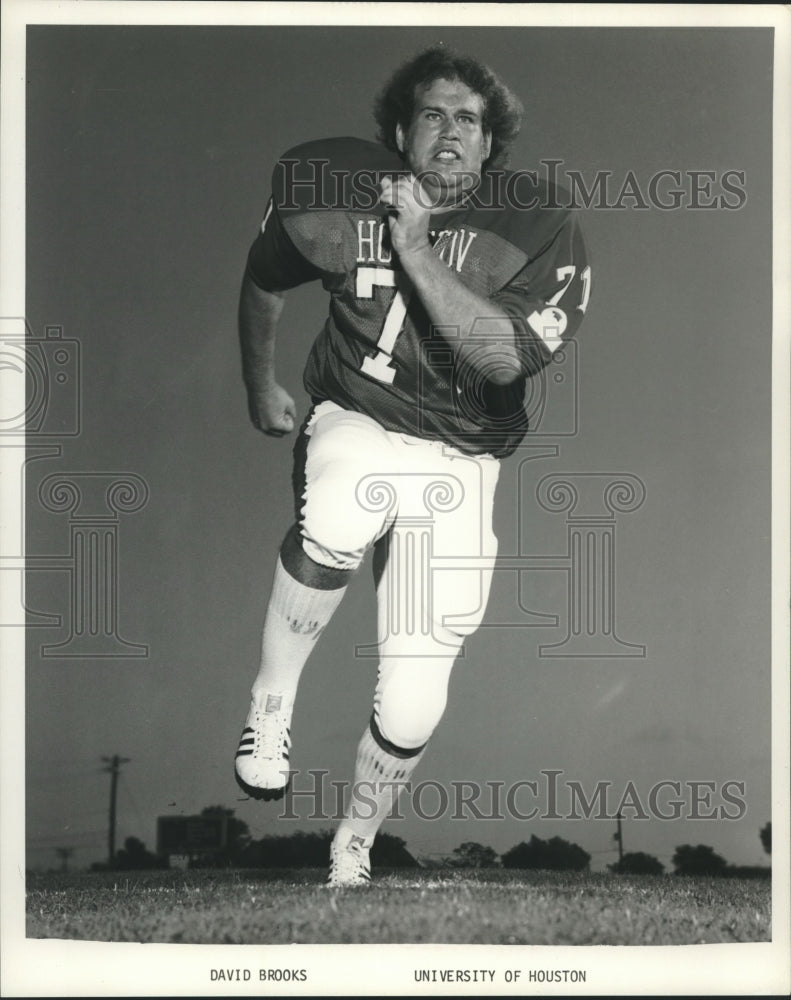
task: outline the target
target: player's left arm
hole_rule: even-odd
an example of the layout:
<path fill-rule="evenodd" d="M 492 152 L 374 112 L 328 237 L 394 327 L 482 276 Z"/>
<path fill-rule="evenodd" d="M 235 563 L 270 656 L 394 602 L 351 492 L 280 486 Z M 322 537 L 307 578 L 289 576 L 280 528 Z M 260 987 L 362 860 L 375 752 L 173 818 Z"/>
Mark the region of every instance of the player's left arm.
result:
<path fill-rule="evenodd" d="M 443 326 L 453 329 L 455 335 L 447 340 L 459 363 L 484 372 L 488 380 L 500 385 L 512 383 L 524 373 L 513 321 L 503 307 L 473 292 L 462 283 L 433 251 L 428 236 L 430 212 L 416 192 L 413 179 L 402 177 L 395 180 L 385 179 L 381 185 L 380 202 L 393 208 L 388 218 L 392 244 L 413 287 L 432 323 L 442 330 Z M 497 342 L 497 364 L 492 366 L 491 359 L 481 348 L 480 337 L 481 333 Z"/>
<path fill-rule="evenodd" d="M 550 240 L 501 291 L 493 295 L 491 300 L 507 313 L 513 324 L 516 345 L 523 372 L 530 377 L 546 366 L 564 343 L 575 335 L 586 313 L 591 293 L 591 269 L 583 236 L 575 213 L 558 217 L 558 225 Z"/>

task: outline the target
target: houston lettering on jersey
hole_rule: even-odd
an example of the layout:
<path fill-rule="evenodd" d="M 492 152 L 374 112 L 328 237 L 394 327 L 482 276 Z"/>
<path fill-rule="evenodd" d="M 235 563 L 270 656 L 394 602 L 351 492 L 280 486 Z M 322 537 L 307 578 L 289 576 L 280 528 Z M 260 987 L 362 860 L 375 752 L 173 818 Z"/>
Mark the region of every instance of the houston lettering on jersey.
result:
<path fill-rule="evenodd" d="M 356 260 L 358 264 L 377 264 L 389 265 L 392 261 L 392 251 L 389 245 L 389 228 L 387 223 L 368 218 L 357 220 L 358 247 Z M 455 230 L 429 230 L 429 236 L 432 244 L 437 250 L 438 257 L 447 263 L 449 268 L 460 274 L 472 242 L 479 234 L 462 228 Z"/>

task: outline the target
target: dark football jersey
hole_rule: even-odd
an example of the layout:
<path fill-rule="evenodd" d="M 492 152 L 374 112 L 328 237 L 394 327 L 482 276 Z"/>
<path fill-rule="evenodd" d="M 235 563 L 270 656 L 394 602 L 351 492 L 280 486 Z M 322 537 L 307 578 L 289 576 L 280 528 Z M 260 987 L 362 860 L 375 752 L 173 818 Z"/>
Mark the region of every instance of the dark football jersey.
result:
<path fill-rule="evenodd" d="M 511 454 L 528 430 L 524 404 L 526 380 L 550 362 L 554 351 L 576 332 L 588 304 L 591 271 L 575 214 L 559 206 L 555 190 L 527 174 L 485 173 L 474 193 L 456 208 L 430 216 L 429 235 L 435 252 L 463 284 L 512 318 L 524 375 L 507 386 L 497 385 L 487 375 L 498 363 L 497 327 L 481 314 L 468 338 L 480 352 L 472 366 L 461 368 L 451 347 L 454 328 L 434 328 L 390 245 L 386 211 L 378 203 L 378 182 L 383 176 L 408 173 L 401 159 L 377 144 L 351 137 L 306 143 L 288 152 L 276 165 L 266 216 L 248 257 L 248 274 L 261 289 L 280 292 L 319 279 L 330 294 L 330 314 L 307 359 L 304 386 L 314 401 L 329 399 L 341 406 L 367 414 L 389 430 L 446 442 L 467 453 Z"/>

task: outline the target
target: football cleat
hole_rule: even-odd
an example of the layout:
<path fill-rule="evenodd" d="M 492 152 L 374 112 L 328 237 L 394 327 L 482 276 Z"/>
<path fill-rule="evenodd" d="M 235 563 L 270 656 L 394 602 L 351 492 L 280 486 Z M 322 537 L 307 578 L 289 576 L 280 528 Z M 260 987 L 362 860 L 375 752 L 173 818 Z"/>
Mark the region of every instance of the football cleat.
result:
<path fill-rule="evenodd" d="M 369 885 L 371 881 L 369 854 L 372 838 L 367 842 L 359 836 L 339 831 L 332 842 L 330 850 L 330 870 L 327 884 L 334 888 Z"/>
<path fill-rule="evenodd" d="M 289 754 L 291 743 L 288 714 L 280 710 L 281 698 L 269 695 L 264 708 L 252 700 L 236 754 L 235 767 L 235 778 L 240 787 L 251 797 L 268 801 L 281 799 L 287 790 L 291 779 L 289 764 Z"/>

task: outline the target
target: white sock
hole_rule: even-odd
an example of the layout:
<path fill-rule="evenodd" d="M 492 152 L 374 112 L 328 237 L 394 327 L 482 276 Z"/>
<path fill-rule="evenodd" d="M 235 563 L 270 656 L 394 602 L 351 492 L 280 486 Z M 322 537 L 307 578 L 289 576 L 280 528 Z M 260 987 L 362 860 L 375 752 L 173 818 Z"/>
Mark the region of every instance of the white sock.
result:
<path fill-rule="evenodd" d="M 390 813 L 398 796 L 409 780 L 423 754 L 424 747 L 402 751 L 409 756 L 398 756 L 390 750 L 398 750 L 392 744 L 388 750 L 378 742 L 371 730 L 377 723 L 372 719 L 371 723 L 365 730 L 358 745 L 352 794 L 346 817 L 341 823 L 336 834 L 337 843 L 343 844 L 353 836 L 362 838 L 366 847 L 370 847 L 380 826 Z"/>
<path fill-rule="evenodd" d="M 346 587 L 330 590 L 315 589 L 303 585 L 288 573 L 278 557 L 273 585 L 263 628 L 261 661 L 259 670 L 252 687 L 252 699 L 264 707 L 278 705 L 281 711 L 291 712 L 302 670 L 319 636 L 332 617 L 346 591 Z"/>

